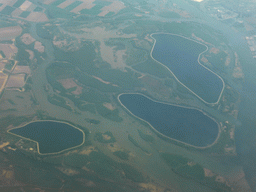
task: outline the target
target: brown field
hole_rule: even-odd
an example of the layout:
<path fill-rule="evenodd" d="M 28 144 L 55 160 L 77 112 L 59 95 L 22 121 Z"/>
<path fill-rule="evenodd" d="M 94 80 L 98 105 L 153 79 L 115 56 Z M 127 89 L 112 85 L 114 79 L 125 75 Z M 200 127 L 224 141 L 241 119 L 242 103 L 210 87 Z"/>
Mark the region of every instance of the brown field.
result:
<path fill-rule="evenodd" d="M 26 19 L 27 21 L 38 22 L 45 22 L 49 20 L 45 13 L 39 12 L 31 12 Z"/>
<path fill-rule="evenodd" d="M 19 16 L 23 11 L 20 9 L 16 9 L 11 13 L 12 17 L 19 17 Z"/>
<path fill-rule="evenodd" d="M 100 81 L 105 84 L 110 84 L 110 82 L 105 81 L 102 79 L 98 77 L 94 76 L 93 75 L 94 78 Z"/>
<path fill-rule="evenodd" d="M 77 13 L 83 9 L 90 9 L 96 5 L 92 3 L 96 0 L 82 0 L 84 3 L 81 4 L 72 10 L 70 11 L 76 13 Z"/>
<path fill-rule="evenodd" d="M 36 40 L 34 47 L 34 49 L 38 50 L 37 51 L 41 53 L 44 52 L 44 47 L 41 42 L 37 41 Z"/>
<path fill-rule="evenodd" d="M 104 103 L 103 105 L 107 108 L 112 111 L 115 109 L 117 109 L 110 103 Z"/>
<path fill-rule="evenodd" d="M 29 1 L 25 1 L 19 8 L 20 9 L 23 11 L 25 11 L 33 4 Z"/>
<path fill-rule="evenodd" d="M 12 73 L 12 74 L 16 74 L 21 73 L 30 74 L 31 72 L 29 66 L 19 66 L 17 65 L 14 69 Z"/>
<path fill-rule="evenodd" d="M 69 89 L 75 87 L 77 87 L 75 91 L 72 91 L 73 94 L 78 95 L 82 93 L 82 89 L 83 89 L 82 87 L 76 84 L 72 78 L 68 78 L 70 79 L 64 79 L 58 80 L 62 85 L 65 89 Z"/>
<path fill-rule="evenodd" d="M 113 3 L 108 6 L 106 6 L 101 9 L 103 11 L 99 14 L 97 15 L 100 16 L 105 16 L 107 13 L 112 12 L 118 13 L 119 11 L 125 8 L 125 7 L 124 3 L 123 3 L 119 1 L 114 1 Z"/>
<path fill-rule="evenodd" d="M 89 155 L 91 152 L 96 151 L 97 153 L 98 150 L 93 146 L 90 147 L 85 149 L 80 152 L 80 154 L 87 155 Z"/>
<path fill-rule="evenodd" d="M 235 53 L 235 66 L 233 70 L 233 77 L 236 78 L 244 78 L 244 75 L 241 65 L 239 61 L 238 55 L 235 51 L 234 55 Z"/>
<path fill-rule="evenodd" d="M 234 68 L 233 73 L 233 77 L 236 78 L 244 78 L 244 74 L 241 68 L 242 67 L 238 67 L 238 66 Z"/>
<path fill-rule="evenodd" d="M 4 71 L 3 70 L 6 64 L 5 62 L 0 62 L 0 71 Z"/>
<path fill-rule="evenodd" d="M 49 4 L 50 4 L 55 1 L 57 0 L 44 0 L 44 2 L 43 3 L 48 5 Z"/>
<path fill-rule="evenodd" d="M 204 168 L 205 177 L 212 177 L 216 175 L 216 174 L 211 171 L 211 170 Z"/>
<path fill-rule="evenodd" d="M 20 88 L 24 86 L 25 85 L 25 81 L 24 80 L 25 74 L 14 74 L 16 75 L 11 75 L 8 80 L 6 86 L 6 88 Z"/>
<path fill-rule="evenodd" d="M 111 138 L 111 137 L 105 134 L 102 134 L 104 140 L 110 140 Z"/>
<path fill-rule="evenodd" d="M 0 44 L 0 51 L 1 49 L 4 53 L 6 57 L 6 59 L 10 59 L 16 54 L 18 50 L 16 46 L 12 44 Z"/>
<path fill-rule="evenodd" d="M 24 34 L 20 37 L 22 42 L 27 45 L 28 45 L 34 42 L 35 40 L 30 34 L 26 33 Z"/>
<path fill-rule="evenodd" d="M 58 7 L 62 9 L 63 9 L 71 4 L 77 0 L 67 0 L 57 6 Z"/>
<path fill-rule="evenodd" d="M 107 30 L 106 27 L 98 27 L 100 26 L 93 28 L 83 28 L 82 27 L 81 32 L 85 32 L 83 34 L 75 35 L 78 39 L 79 37 L 83 38 L 99 40 L 100 41 L 104 39 L 115 38 L 130 38 L 138 36 L 135 34 L 119 34 L 121 33 L 117 30 Z"/>
<path fill-rule="evenodd" d="M 9 145 L 11 143 L 8 142 L 0 144 L 0 149 L 1 149 Z"/>
<path fill-rule="evenodd" d="M 23 29 L 19 26 L 14 26 L 10 27 L 0 28 L 0 40 L 11 40 L 17 36 L 21 34 L 22 30 Z"/>
<path fill-rule="evenodd" d="M 26 11 L 33 12 L 31 11 L 35 11 L 33 10 L 38 6 L 34 4 L 32 4 Z"/>
<path fill-rule="evenodd" d="M 71 176 L 79 174 L 79 172 L 70 168 L 58 167 L 56 168 L 58 169 L 63 173 L 69 176 Z"/>
<path fill-rule="evenodd" d="M 8 78 L 9 77 L 5 74 L 1 72 L 0 75 L 0 93 L 2 91 L 5 85 Z"/>
<path fill-rule="evenodd" d="M 77 85 L 72 78 L 68 78 L 70 79 L 64 79 L 58 80 L 62 85 L 65 89 L 69 89 L 77 86 Z"/>
<path fill-rule="evenodd" d="M 108 47 L 110 46 L 105 45 L 105 39 L 114 38 L 119 38 L 117 37 L 124 38 L 129 38 L 136 37 L 136 34 L 122 34 L 116 30 L 107 30 L 106 27 L 96 27 L 94 28 L 82 28 L 80 32 L 81 32 L 81 34 L 77 34 L 69 33 L 69 35 L 71 35 L 79 39 L 91 39 L 98 40 L 100 43 L 100 50 L 102 58 L 107 62 L 112 65 L 113 68 L 119 68 L 123 69 L 126 65 L 124 60 L 123 57 L 126 53 L 126 50 L 119 50 L 114 52 L 113 47 Z"/>
<path fill-rule="evenodd" d="M 66 39 L 62 40 L 56 40 L 57 38 L 57 36 L 54 36 L 53 43 L 53 44 L 59 48 L 64 47 L 62 46 L 67 46 L 67 40 Z"/>
<path fill-rule="evenodd" d="M 213 48 L 210 49 L 210 53 L 218 54 L 220 51 L 219 49 L 213 47 Z"/>
<path fill-rule="evenodd" d="M 189 13 L 185 11 L 181 10 L 175 11 L 177 13 L 182 17 L 186 18 L 190 18 L 191 17 Z"/>
<path fill-rule="evenodd" d="M 1 5 L 3 6 L 0 6 L 0 11 L 2 11 L 4 9 L 5 5 Z M 0 1 L 0 3 L 2 3 L 1 0 Z"/>
<path fill-rule="evenodd" d="M 107 147 L 111 152 L 122 151 L 123 151 L 123 147 L 122 149 L 121 146 L 119 144 L 115 143 L 113 144 L 108 144 Z"/>
<path fill-rule="evenodd" d="M 102 16 L 102 17 L 108 14 L 110 12 L 107 10 L 106 10 L 102 11 L 102 12 L 98 14 L 98 16 Z"/>
<path fill-rule="evenodd" d="M 231 61 L 231 60 L 230 56 L 228 56 L 225 62 L 225 66 L 229 66 L 229 65 Z"/>
<path fill-rule="evenodd" d="M 144 189 L 143 191 L 146 190 L 144 191 L 157 192 L 163 192 L 166 190 L 164 188 L 159 186 L 152 183 L 141 183 L 138 185 Z"/>
<path fill-rule="evenodd" d="M 100 46 L 100 50 L 102 59 L 110 64 L 112 68 L 116 69 L 117 68 L 124 70 L 125 66 L 126 68 L 126 64 L 124 60 L 125 59 L 123 59 L 126 54 L 126 50 L 122 50 L 114 51 L 114 47 L 110 47 L 106 45 L 105 45 L 104 41 L 102 41 Z"/>
<path fill-rule="evenodd" d="M 6 5 L 13 6 L 16 2 L 16 0 L 0 0 L 0 4 L 1 3 L 4 5 L 1 7 L 5 7 Z"/>
<path fill-rule="evenodd" d="M 26 49 L 26 50 L 29 54 L 30 55 L 29 58 L 31 61 L 34 57 L 34 52 L 30 50 Z"/>
<path fill-rule="evenodd" d="M 76 90 L 71 92 L 72 93 L 75 95 L 80 95 L 82 93 L 82 89 L 84 89 L 80 86 L 79 87 L 78 85 Z"/>

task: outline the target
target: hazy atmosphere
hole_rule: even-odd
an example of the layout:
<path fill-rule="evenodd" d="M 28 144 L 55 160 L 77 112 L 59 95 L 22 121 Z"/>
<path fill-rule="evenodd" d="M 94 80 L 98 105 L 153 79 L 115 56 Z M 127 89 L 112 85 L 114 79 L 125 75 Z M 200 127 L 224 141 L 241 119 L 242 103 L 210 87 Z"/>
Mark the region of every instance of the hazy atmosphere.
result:
<path fill-rule="evenodd" d="M 256 4 L 256 0 L 0 0 L 0 191 L 33 191 L 122 192 L 256 192 Z"/>

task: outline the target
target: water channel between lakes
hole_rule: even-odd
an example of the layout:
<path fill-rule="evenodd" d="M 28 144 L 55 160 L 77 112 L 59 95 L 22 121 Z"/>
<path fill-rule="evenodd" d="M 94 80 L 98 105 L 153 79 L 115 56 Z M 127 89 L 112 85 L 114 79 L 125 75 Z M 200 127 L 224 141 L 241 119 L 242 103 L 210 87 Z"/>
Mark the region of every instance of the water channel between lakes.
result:
<path fill-rule="evenodd" d="M 199 63 L 199 58 L 201 54 L 207 51 L 207 47 L 204 45 L 188 39 L 184 37 L 176 35 L 170 34 L 159 33 L 150 35 L 155 39 L 155 43 L 152 49 L 151 55 L 153 59 L 159 62 L 168 68 L 175 76 L 179 82 L 180 82 L 202 100 L 207 103 L 214 103 L 218 102 L 224 88 L 224 81 L 216 74 Z"/>
<path fill-rule="evenodd" d="M 84 132 L 77 128 L 72 126 L 69 124 L 56 121 L 35 121 L 37 122 L 32 122 L 25 125 L 21 127 L 15 128 L 8 131 L 9 133 L 26 138 L 27 139 L 37 142 L 38 146 L 38 152 L 42 154 L 44 154 L 57 153 L 62 151 L 68 149 L 81 145 L 84 141 Z"/>
<path fill-rule="evenodd" d="M 155 101 L 141 94 L 122 94 L 118 97 L 120 102 L 130 113 L 139 118 L 149 123 L 157 132 L 166 137 L 180 141 L 197 147 L 205 147 L 210 145 L 215 142 L 218 136 L 219 132 L 219 126 L 217 122 L 212 118 L 201 111 L 193 108 L 189 108 L 173 105 L 171 105 Z"/>

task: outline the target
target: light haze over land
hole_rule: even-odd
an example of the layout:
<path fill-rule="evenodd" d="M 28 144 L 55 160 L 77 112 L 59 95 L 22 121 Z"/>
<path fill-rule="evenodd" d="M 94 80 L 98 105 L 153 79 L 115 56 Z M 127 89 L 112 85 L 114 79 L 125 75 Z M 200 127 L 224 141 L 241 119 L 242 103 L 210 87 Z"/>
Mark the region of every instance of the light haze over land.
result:
<path fill-rule="evenodd" d="M 227 192 L 256 191 L 256 128 L 256 4 L 254 0 L 16 0 L 0 0 L 0 167 L 0 186 L 2 191 L 58 191 L 131 192 L 209 192 L 220 191 Z"/>

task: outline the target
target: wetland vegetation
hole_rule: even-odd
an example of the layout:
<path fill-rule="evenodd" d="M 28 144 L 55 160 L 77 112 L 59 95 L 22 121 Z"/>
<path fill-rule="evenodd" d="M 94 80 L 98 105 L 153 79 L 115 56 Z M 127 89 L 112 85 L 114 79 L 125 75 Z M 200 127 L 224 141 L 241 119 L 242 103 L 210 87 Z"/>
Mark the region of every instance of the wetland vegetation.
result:
<path fill-rule="evenodd" d="M 227 192 L 232 191 L 230 187 L 226 185 L 226 183 L 224 179 L 220 176 L 203 167 L 192 160 L 188 158 L 178 155 L 167 153 L 160 153 L 161 158 L 165 161 L 165 162 L 173 171 L 179 175 L 187 178 L 190 179 L 196 180 L 197 182 L 207 186 L 215 190 L 219 191 L 223 191 Z"/>
<path fill-rule="evenodd" d="M 25 183 L 29 188 L 30 184 L 44 190 L 48 190 L 40 187 L 52 187 L 54 191 L 59 190 L 74 190 L 109 191 L 113 192 L 128 191 L 167 191 L 178 190 L 173 188 L 172 178 L 177 178 L 182 183 L 176 184 L 183 192 L 183 183 L 190 180 L 190 184 L 200 190 L 201 185 L 220 191 L 230 191 L 214 180 L 221 178 L 216 173 L 210 180 L 205 174 L 203 165 L 211 164 L 221 169 L 218 156 L 234 155 L 234 140 L 230 139 L 234 124 L 229 122 L 225 123 L 226 119 L 236 113 L 236 103 L 239 98 L 234 91 L 224 90 L 223 97 L 217 105 L 207 105 L 202 102 L 179 83 L 166 67 L 153 59 L 150 55 L 154 42 L 150 34 L 158 32 L 178 34 L 208 45 L 210 49 L 215 46 L 221 51 L 217 54 L 209 51 L 202 54 L 211 63 L 205 66 L 221 75 L 232 69 L 232 63 L 227 67 L 225 61 L 229 54 L 220 43 L 225 41 L 220 34 L 205 25 L 192 22 L 161 22 L 157 18 L 178 20 L 184 17 L 178 12 L 161 10 L 155 15 L 145 12 L 146 3 L 135 1 L 127 1 L 123 4 L 127 7 L 118 13 L 110 12 L 104 17 L 96 16 L 104 5 L 104 1 L 95 1 L 96 6 L 90 10 L 84 10 L 78 15 L 69 11 L 76 6 L 80 6 L 81 2 L 73 2 L 65 8 L 57 7 L 66 0 L 58 0 L 48 5 L 42 4 L 33 11 L 44 12 L 50 21 L 34 24 L 24 20 L 29 12 L 24 12 L 19 19 L 18 25 L 22 26 L 23 30 L 22 34 L 14 40 L 14 45 L 19 49 L 14 58 L 18 61 L 18 65 L 28 66 L 31 70 L 24 92 L 8 90 L 2 93 L 1 108 L 1 115 L 14 114 L 12 118 L 8 116 L 9 122 L 1 118 L 1 142 L 9 141 L 10 145 L 0 149 L 0 159 L 8 169 L 15 169 L 14 175 L 17 180 Z M 213 143 L 218 132 L 215 124 L 211 132 L 206 129 L 209 117 L 201 114 L 202 119 L 195 115 L 188 120 L 186 114 L 189 109 L 185 108 L 179 113 L 183 117 L 169 127 L 168 123 L 175 119 L 177 114 L 168 115 L 169 106 L 162 118 L 168 116 L 166 121 L 160 119 L 157 123 L 164 123 L 162 135 L 152 128 L 148 123 L 125 113 L 117 98 L 120 93 L 140 93 L 165 103 L 174 103 L 178 105 L 196 107 L 205 110 L 205 114 L 216 117 L 222 131 L 216 144 L 205 149 L 196 148 L 176 141 L 169 142 L 171 137 L 196 146 L 203 146 Z M 59 149 L 51 147 L 53 151 L 49 154 L 40 149 L 47 140 L 43 136 L 41 141 L 34 136 L 37 132 L 31 131 L 32 136 L 27 134 L 20 137 L 5 132 L 10 127 L 16 127 L 26 122 L 30 122 L 36 119 L 45 120 L 57 120 L 70 119 L 66 121 L 84 131 L 86 135 L 84 145 L 56 154 Z M 29 34 L 44 46 L 46 52 L 40 52 L 34 48 L 35 42 L 28 45 L 21 38 L 25 33 Z M 159 105 L 154 101 L 148 101 L 144 97 L 141 104 L 142 108 L 148 103 L 147 112 L 155 115 L 157 107 L 152 110 L 149 106 Z M 61 137 L 49 130 L 46 134 L 56 139 Z M 169 152 L 178 149 L 182 155 L 169 154 Z M 193 160 L 199 153 L 203 156 L 198 162 Z M 14 60 L 10 60 L 7 68 L 12 69 Z M 213 157 L 212 162 L 207 162 L 204 157 Z M 186 124 L 194 130 L 182 129 Z M 114 59 L 109 61 L 103 59 L 107 56 Z M 131 6 L 132 2 L 137 2 L 136 8 Z M 224 117 L 220 118 L 215 113 L 221 113 Z M 156 161 L 163 164 L 156 168 Z M 167 183 L 162 185 L 157 182 L 161 180 Z M 96 30 L 103 33 L 92 35 Z M 39 143 L 39 150 L 35 150 L 38 146 L 33 139 Z M 222 168 L 228 169 L 224 161 Z M 11 130 L 20 130 L 24 130 L 24 127 Z M 149 15 L 157 19 L 148 19 Z M 5 52 L 0 53 L 6 59 Z M 179 106 L 172 111 L 179 111 Z M 198 126 L 201 121 L 206 124 Z M 15 183 L 12 179 L 7 183 Z M 16 161 L 10 161 L 14 156 Z M 21 24 L 21 18 L 25 24 Z M 213 134 L 212 138 L 207 134 Z M 13 40 L 7 43 L 12 44 Z"/>

